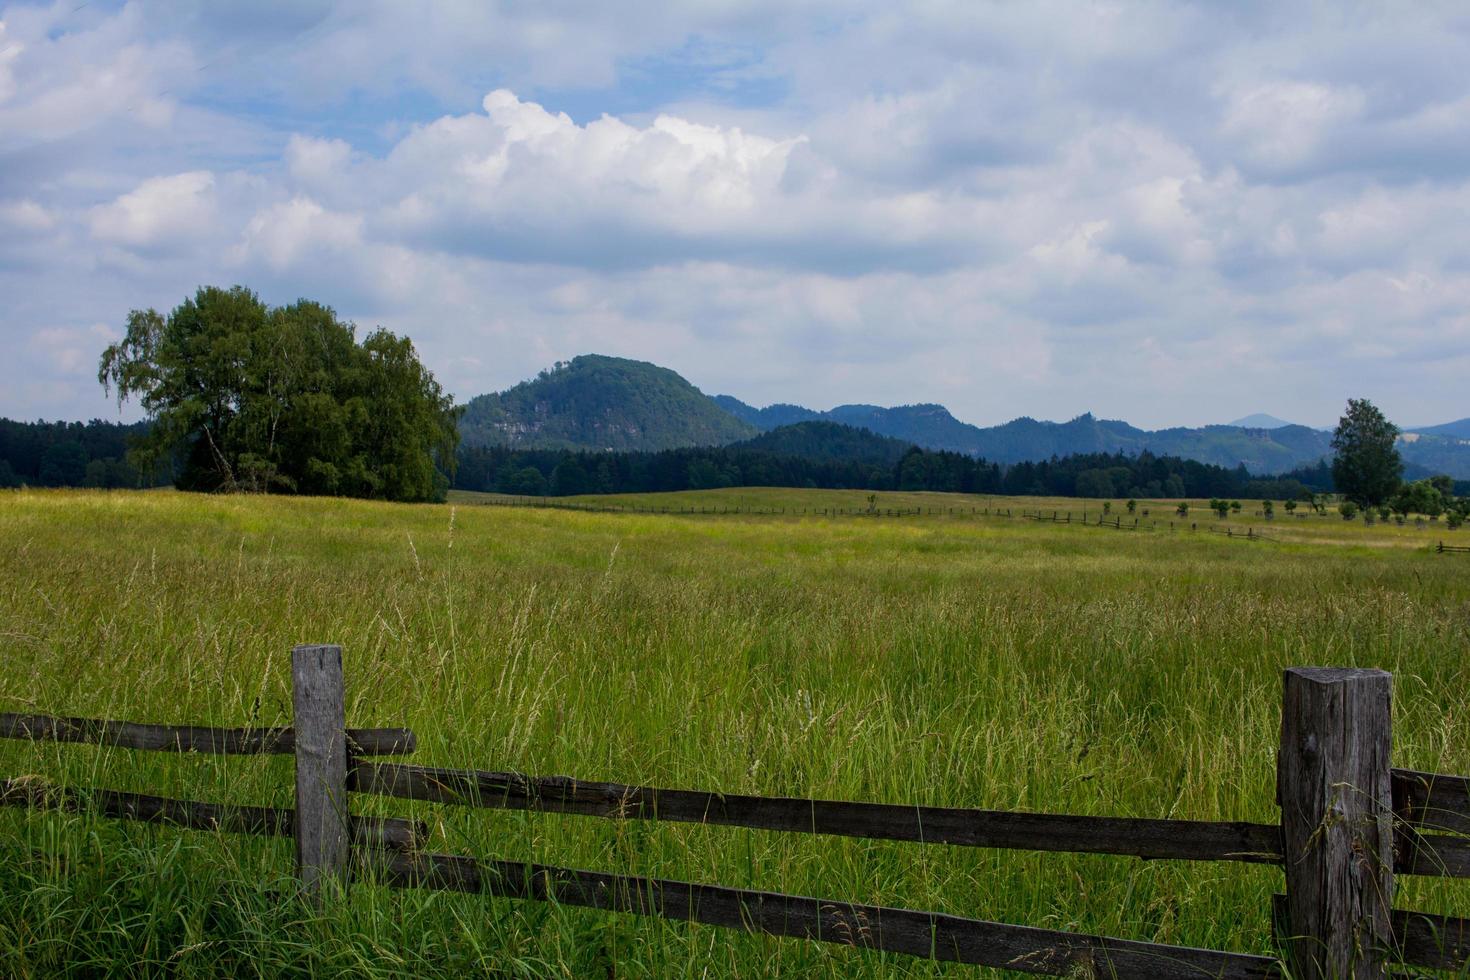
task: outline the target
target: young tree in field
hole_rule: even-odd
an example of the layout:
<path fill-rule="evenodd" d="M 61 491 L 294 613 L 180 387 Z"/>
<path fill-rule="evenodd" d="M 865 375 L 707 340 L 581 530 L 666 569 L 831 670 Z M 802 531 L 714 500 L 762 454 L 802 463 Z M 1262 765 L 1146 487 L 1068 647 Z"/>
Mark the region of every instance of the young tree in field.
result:
<path fill-rule="evenodd" d="M 1265 519 L 1270 520 L 1274 518 L 1274 502 L 1271 500 L 1264 500 L 1262 503 L 1262 512 Z"/>
<path fill-rule="evenodd" d="M 397 500 L 442 500 L 455 464 L 458 412 L 416 354 L 410 340 L 379 329 L 358 343 L 353 325 L 340 322 L 331 309 L 304 299 L 288 307 L 270 308 L 249 290 L 238 286 L 229 290 L 206 286 L 165 316 L 152 309 L 130 313 L 125 338 L 102 353 L 98 379 L 108 391 L 115 387 L 120 401 L 136 396 L 153 424 L 132 453 L 148 470 L 165 458 L 181 461 L 176 485 L 186 490 L 331 494 Z"/>
<path fill-rule="evenodd" d="M 1351 500 L 1345 500 L 1339 506 L 1338 510 L 1342 519 L 1351 521 L 1355 518 L 1358 512 L 1359 508 L 1357 504 Z"/>
<path fill-rule="evenodd" d="M 1401 486 L 1389 503 L 1394 510 L 1406 517 L 1411 514 L 1420 514 L 1433 518 L 1443 513 L 1445 508 L 1444 499 L 1437 485 L 1431 480 L 1421 480 Z"/>
<path fill-rule="evenodd" d="M 1189 513 L 1189 505 L 1187 501 L 1181 501 L 1177 504 L 1176 513 L 1180 518 L 1187 518 Z"/>
<path fill-rule="evenodd" d="M 1284 507 L 1288 514 L 1293 514 L 1297 507 L 1297 502 L 1294 500 L 1288 500 L 1284 502 Z"/>
<path fill-rule="evenodd" d="M 1331 442 L 1335 453 L 1332 470 L 1337 490 L 1350 501 L 1360 506 L 1376 506 L 1389 499 L 1398 488 L 1404 466 L 1394 443 L 1400 430 L 1366 399 L 1349 399 L 1346 413 L 1340 420 Z"/>
<path fill-rule="evenodd" d="M 1135 513 L 1137 506 L 1137 499 L 1129 499 L 1126 503 L 1127 512 L 1131 515 Z"/>

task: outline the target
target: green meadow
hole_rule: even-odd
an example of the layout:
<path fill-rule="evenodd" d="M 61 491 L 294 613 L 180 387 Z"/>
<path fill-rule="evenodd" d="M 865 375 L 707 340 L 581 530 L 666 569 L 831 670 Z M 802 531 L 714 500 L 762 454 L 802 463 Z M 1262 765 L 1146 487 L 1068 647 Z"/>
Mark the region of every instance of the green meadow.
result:
<path fill-rule="evenodd" d="M 0 710 L 221 726 L 290 724 L 290 646 L 325 641 L 344 646 L 349 726 L 410 726 L 419 736 L 414 762 L 743 793 L 1108 815 L 1277 821 L 1273 783 L 1282 668 L 1298 665 L 1375 666 L 1395 672 L 1395 764 L 1470 774 L 1470 556 L 1433 553 L 1470 532 L 1286 516 L 1216 518 L 1196 502 L 1198 532 L 1128 531 L 972 515 L 970 507 L 1098 513 L 1099 502 L 879 493 L 876 507 L 931 510 L 906 518 L 814 514 L 868 506 L 866 492 L 750 489 L 581 500 L 602 505 L 786 508 L 780 515 L 588 512 L 488 505 L 499 498 L 458 494 L 447 506 L 149 492 L 21 491 L 0 493 Z M 973 976 L 972 968 L 554 905 L 363 886 L 318 911 L 290 897 L 291 841 L 186 831 L 10 808 L 0 813 L 0 975 L 243 976 Z M 357 811 L 425 819 L 437 851 L 780 891 L 1171 943 L 1271 953 L 1269 899 L 1283 884 L 1277 868 L 971 849 L 448 807 L 356 796 Z M 73 745 L 0 741 L 0 775 L 219 802 L 292 806 L 290 758 L 177 756 Z M 1401 878 L 1400 906 L 1470 915 L 1470 883 Z M 1267 541 L 1204 533 L 1208 524 L 1264 530 Z M 1172 502 L 1141 502 L 1161 524 L 1173 520 Z"/>

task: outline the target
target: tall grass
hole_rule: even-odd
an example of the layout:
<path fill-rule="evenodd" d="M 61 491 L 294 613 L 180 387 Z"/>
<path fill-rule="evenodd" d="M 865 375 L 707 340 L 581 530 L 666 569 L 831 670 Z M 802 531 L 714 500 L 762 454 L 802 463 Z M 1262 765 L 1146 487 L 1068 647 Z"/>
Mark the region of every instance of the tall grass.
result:
<path fill-rule="evenodd" d="M 907 803 L 1271 822 L 1281 668 L 1306 664 L 1378 666 L 1396 672 L 1395 762 L 1434 771 L 1470 772 L 1470 563 L 1428 553 L 1408 529 L 1302 522 L 1289 541 L 1243 542 L 1210 535 L 1154 535 L 957 516 L 884 521 L 812 517 L 691 517 L 143 493 L 23 492 L 0 496 L 0 709 L 222 726 L 290 723 L 289 647 L 301 641 L 344 645 L 349 725 L 409 725 L 419 734 L 417 761 L 699 789 Z M 318 914 L 289 898 L 291 844 L 18 811 L 0 814 L 0 975 L 56 973 L 310 975 L 935 975 L 968 970 L 832 947 L 540 904 L 362 888 Z M 1268 904 L 1282 877 L 1272 868 L 979 850 L 452 808 L 359 796 L 359 811 L 420 817 L 432 826 L 434 850 L 727 884 L 1241 951 L 1269 951 Z M 291 806 L 290 759 L 178 757 L 76 746 L 0 743 L 0 774 L 214 801 Z M 1412 880 L 1399 905 L 1470 914 L 1463 885 Z"/>

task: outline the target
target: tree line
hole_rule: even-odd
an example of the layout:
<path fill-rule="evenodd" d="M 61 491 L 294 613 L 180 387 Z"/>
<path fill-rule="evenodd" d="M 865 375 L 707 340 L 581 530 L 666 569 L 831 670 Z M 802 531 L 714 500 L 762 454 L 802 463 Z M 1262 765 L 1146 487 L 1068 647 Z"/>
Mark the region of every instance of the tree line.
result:
<path fill-rule="evenodd" d="M 1146 498 L 1227 496 L 1292 499 L 1311 492 L 1299 479 L 1255 479 L 1242 467 L 1231 469 L 1170 456 L 1109 454 L 1083 454 L 1007 466 L 958 453 L 912 447 L 894 463 L 859 460 L 835 460 L 762 452 L 739 447 L 706 447 L 650 452 L 600 452 L 557 450 L 523 450 L 492 446 L 460 450 L 455 486 L 460 489 L 533 496 L 563 496 L 594 493 L 634 493 L 710 489 L 738 486 L 767 486 L 1115 498 Z"/>
<path fill-rule="evenodd" d="M 0 418 L 0 488 L 26 486 L 49 487 L 131 488 L 164 485 L 171 482 L 173 474 L 168 467 L 153 471 L 141 471 L 127 458 L 130 444 L 144 435 L 146 423 L 121 424 L 97 420 L 86 422 L 20 422 Z"/>

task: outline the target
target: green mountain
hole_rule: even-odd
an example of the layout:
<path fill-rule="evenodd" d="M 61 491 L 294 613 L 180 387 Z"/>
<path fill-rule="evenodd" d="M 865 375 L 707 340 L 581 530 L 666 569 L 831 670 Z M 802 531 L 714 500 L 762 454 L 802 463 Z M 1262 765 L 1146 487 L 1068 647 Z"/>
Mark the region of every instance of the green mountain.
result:
<path fill-rule="evenodd" d="M 832 461 L 873 463 L 891 467 L 912 448 L 912 443 L 876 434 L 864 429 L 828 421 L 812 420 L 778 427 L 753 438 L 730 446 L 730 450 L 745 450 L 826 462 Z"/>
<path fill-rule="evenodd" d="M 1456 421 L 1433 426 L 1405 430 L 1410 433 L 1428 436 L 1445 437 L 1457 439 L 1470 439 L 1470 418 L 1465 418 Z"/>
<path fill-rule="evenodd" d="M 993 427 L 979 427 L 956 420 L 943 406 L 928 404 L 885 408 L 869 405 L 842 405 L 823 413 L 792 405 L 775 405 L 761 410 L 724 394 L 716 399 L 721 406 L 749 423 L 768 430 L 792 418 L 825 419 L 863 428 L 926 448 L 961 452 L 1005 465 L 1077 454 L 1152 452 L 1232 468 L 1243 465 L 1254 474 L 1279 473 L 1314 464 L 1331 454 L 1331 432 L 1293 424 L 1266 427 L 1229 425 L 1144 430 L 1121 421 L 1098 419 L 1089 413 L 1061 423 L 1023 417 Z M 1458 479 L 1470 479 L 1470 441 L 1457 437 L 1459 422 L 1406 434 L 1398 444 L 1409 474 L 1428 472 L 1446 473 Z"/>
<path fill-rule="evenodd" d="M 1271 415 L 1263 413 L 1254 413 L 1227 423 L 1231 427 L 1262 429 L 1273 429 L 1280 428 L 1293 424 Z"/>
<path fill-rule="evenodd" d="M 824 412 L 786 403 L 757 408 L 729 395 L 708 397 L 673 371 L 649 363 L 597 355 L 585 355 L 560 364 L 511 389 L 471 399 L 459 427 L 466 448 L 500 445 L 520 449 L 659 450 L 696 446 L 720 446 L 752 439 L 752 450 L 817 459 L 895 459 L 893 446 L 857 444 L 856 429 L 908 445 L 959 452 L 1005 465 L 1079 454 L 1110 453 L 1169 455 L 1230 468 L 1243 466 L 1254 474 L 1283 473 L 1331 456 L 1330 432 L 1255 417 L 1239 420 L 1269 422 L 1273 425 L 1217 425 L 1147 430 L 1086 414 L 1062 423 L 1022 417 L 998 426 L 979 427 L 958 420 L 939 404 L 886 407 L 862 404 L 843 405 Z M 1431 471 L 1470 480 L 1470 445 L 1461 422 L 1406 433 L 1399 445 L 1409 475 Z M 755 438 L 763 432 L 773 435 L 768 445 Z M 823 427 L 832 424 L 851 428 L 846 433 Z"/>
<path fill-rule="evenodd" d="M 779 427 L 822 418 L 822 413 L 799 406 L 781 403 L 757 409 L 732 396 L 723 394 L 714 396 L 714 402 L 727 412 L 763 431 L 768 431 Z"/>
<path fill-rule="evenodd" d="M 752 437 L 760 430 L 730 414 L 675 372 L 649 363 L 599 355 L 584 355 L 563 363 L 503 392 L 477 396 L 468 403 L 460 423 L 461 441 L 467 447 L 506 445 L 518 448 L 625 450 L 654 451 L 691 446 L 722 445 Z"/>

